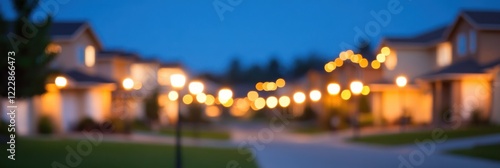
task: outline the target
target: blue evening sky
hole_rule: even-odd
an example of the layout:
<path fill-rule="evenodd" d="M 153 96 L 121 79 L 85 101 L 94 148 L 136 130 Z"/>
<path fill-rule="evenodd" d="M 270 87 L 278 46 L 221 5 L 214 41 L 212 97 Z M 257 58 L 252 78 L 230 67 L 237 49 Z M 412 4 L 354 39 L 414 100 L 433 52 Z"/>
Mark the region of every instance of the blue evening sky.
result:
<path fill-rule="evenodd" d="M 348 0 L 244 0 L 238 5 L 229 7 L 234 10 L 225 12 L 221 21 L 213 5 L 214 0 L 143 0 L 139 1 L 119 0 L 59 0 L 70 2 L 59 5 L 59 10 L 50 9 L 54 12 L 56 21 L 65 21 L 76 20 L 89 21 L 106 48 L 111 49 L 122 49 L 139 53 L 145 57 L 157 57 L 165 61 L 181 61 L 191 70 L 195 72 L 223 72 L 232 58 L 239 57 L 245 66 L 256 63 L 266 63 L 271 55 L 277 56 L 283 63 L 290 65 L 294 58 L 316 52 L 332 59 L 342 49 L 338 46 L 343 42 L 354 44 L 355 28 L 357 26 L 364 30 L 365 24 L 375 20 L 369 12 L 373 11 L 387 10 L 387 4 L 391 1 L 399 1 L 403 10 L 398 14 L 392 15 L 391 20 L 386 27 L 382 26 L 379 34 L 372 39 L 372 44 L 376 45 L 383 35 L 410 35 L 452 22 L 461 9 L 493 9 L 500 10 L 500 1 L 495 0 Z M 8 19 L 14 17 L 11 7 L 10 0 L 0 0 L 2 12 L 7 12 Z M 217 0 L 227 5 L 236 0 Z M 41 0 L 41 2 L 58 0 Z"/>

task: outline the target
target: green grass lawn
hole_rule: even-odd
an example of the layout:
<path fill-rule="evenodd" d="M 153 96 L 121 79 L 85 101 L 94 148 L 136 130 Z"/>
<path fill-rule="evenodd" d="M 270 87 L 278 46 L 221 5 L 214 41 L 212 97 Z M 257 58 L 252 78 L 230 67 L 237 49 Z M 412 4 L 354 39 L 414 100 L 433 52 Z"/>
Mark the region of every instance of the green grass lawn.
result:
<path fill-rule="evenodd" d="M 226 131 L 214 130 L 210 130 L 199 128 L 201 129 L 196 130 L 192 129 L 184 129 L 180 132 L 182 132 L 182 137 L 198 138 L 205 139 L 227 140 L 231 139 L 230 138 L 230 133 Z M 171 136 L 175 136 L 175 129 L 161 129 L 159 134 Z"/>
<path fill-rule="evenodd" d="M 408 144 L 412 144 L 416 139 L 420 140 L 427 139 L 432 139 L 432 130 L 428 130 L 430 131 L 425 131 L 404 133 L 377 135 L 361 137 L 356 139 L 350 139 L 350 141 L 355 142 L 373 144 L 379 145 L 390 146 Z M 455 130 L 443 130 L 448 139 L 455 139 L 485 135 L 494 134 L 500 133 L 500 127 L 490 126 L 484 126 L 480 127 L 475 127 L 463 128 Z"/>
<path fill-rule="evenodd" d="M 469 156 L 474 157 L 492 160 L 499 161 L 500 161 L 500 153 L 499 155 L 500 147 L 500 142 L 499 144 L 489 145 L 477 146 L 473 148 L 469 149 L 465 149 L 455 150 L 449 151 L 449 153 L 459 155 Z"/>
<path fill-rule="evenodd" d="M 120 143 L 103 142 L 97 146 L 93 146 L 88 155 L 81 157 L 81 163 L 76 167 L 85 168 L 106 168 L 110 167 L 117 168 L 157 168 L 174 167 L 174 148 L 168 145 L 146 144 Z M 77 151 L 77 146 L 89 141 L 65 140 L 55 140 L 25 139 L 18 139 L 16 146 L 16 161 L 7 160 L 7 152 L 2 144 L 2 157 L 0 160 L 0 167 L 32 168 L 37 167 L 52 167 L 52 162 L 57 162 L 66 165 L 59 168 L 73 167 L 66 164 L 66 159 L 68 152 L 66 148 L 71 148 Z M 184 168 L 216 168 L 225 167 L 228 162 L 235 160 L 241 167 L 248 168 L 253 168 L 258 166 L 253 162 L 248 162 L 246 159 L 251 156 L 239 154 L 238 149 L 223 149 L 192 147 L 184 147 L 183 152 Z M 84 146 L 80 150 L 86 151 L 88 149 Z"/>

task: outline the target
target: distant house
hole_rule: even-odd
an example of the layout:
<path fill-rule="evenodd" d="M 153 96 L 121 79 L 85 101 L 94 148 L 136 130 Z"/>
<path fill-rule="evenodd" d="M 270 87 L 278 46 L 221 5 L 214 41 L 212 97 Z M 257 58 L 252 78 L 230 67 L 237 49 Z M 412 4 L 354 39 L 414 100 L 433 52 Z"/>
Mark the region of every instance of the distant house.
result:
<path fill-rule="evenodd" d="M 500 123 L 500 106 L 491 103 L 500 101 L 499 78 L 500 49 L 496 44 L 500 43 L 500 12 L 480 11 L 463 11 L 457 18 L 453 24 L 441 27 L 413 37 L 384 38 L 379 48 L 386 47 L 391 48 L 391 53 L 387 58 L 383 72 L 383 80 L 371 84 L 374 110 L 374 114 L 381 120 L 396 121 L 406 111 L 415 123 L 427 123 L 440 124 L 447 120 L 468 122 L 474 120 L 489 120 L 495 123 Z M 394 81 L 399 74 L 408 77 L 409 85 L 403 88 L 398 88 Z M 404 104 L 398 108 L 398 104 Z"/>
<path fill-rule="evenodd" d="M 72 131 L 79 121 L 84 118 L 90 118 L 96 121 L 104 121 L 109 114 L 111 107 L 111 93 L 116 87 L 115 81 L 109 78 L 99 76 L 95 66 L 97 53 L 103 48 L 101 43 L 89 24 L 82 22 L 56 22 L 51 26 L 50 33 L 52 43 L 48 45 L 46 51 L 57 53 L 57 57 L 51 64 L 51 68 L 59 70 L 62 74 L 58 75 L 63 77 L 68 81 L 64 88 L 57 88 L 54 83 L 54 77 L 50 78 L 46 87 L 48 92 L 42 95 L 31 98 L 32 104 L 18 100 L 19 111 L 17 126 L 18 133 L 22 135 L 35 133 L 36 127 L 41 116 L 48 117 L 52 120 L 56 132 L 62 133 Z"/>

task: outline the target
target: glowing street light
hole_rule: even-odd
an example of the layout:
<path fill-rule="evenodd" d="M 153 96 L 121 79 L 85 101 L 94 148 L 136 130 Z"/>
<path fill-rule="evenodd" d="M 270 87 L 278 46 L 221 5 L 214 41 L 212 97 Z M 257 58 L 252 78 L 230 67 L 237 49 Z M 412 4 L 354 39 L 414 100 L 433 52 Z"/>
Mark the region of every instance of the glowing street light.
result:
<path fill-rule="evenodd" d="M 352 83 L 351 81 L 350 88 L 351 92 L 355 95 L 359 95 L 362 91 L 363 89 L 363 84 L 359 81 L 353 81 Z"/>
<path fill-rule="evenodd" d="M 268 97 L 266 100 L 266 104 L 268 108 L 272 109 L 276 107 L 278 103 L 278 99 L 276 97 L 272 96 Z"/>
<path fill-rule="evenodd" d="M 218 99 L 220 103 L 225 104 L 227 102 L 231 99 L 232 99 L 233 93 L 230 89 L 226 88 L 221 89 L 218 93 Z"/>
<path fill-rule="evenodd" d="M 407 84 L 407 78 L 404 76 L 398 76 L 395 81 L 398 87 L 405 87 Z"/>
<path fill-rule="evenodd" d="M 322 95 L 321 96 L 321 92 L 318 90 L 312 90 L 309 94 L 310 99 L 314 102 L 316 102 L 320 100 Z"/>
<path fill-rule="evenodd" d="M 174 89 L 179 89 L 179 90 L 183 88 L 186 82 L 186 76 L 185 76 L 182 74 L 174 74 L 170 76 L 170 80 L 171 84 Z"/>
<path fill-rule="evenodd" d="M 191 94 L 192 94 L 196 95 L 202 93 L 204 89 L 204 84 L 200 82 L 194 81 L 196 82 L 191 82 L 188 86 L 188 88 Z"/>
<path fill-rule="evenodd" d="M 131 78 L 127 78 L 122 81 L 122 85 L 125 90 L 129 90 L 133 88 L 134 86 L 134 82 Z"/>
<path fill-rule="evenodd" d="M 176 101 L 178 99 L 179 95 L 176 91 L 170 91 L 168 94 L 168 99 L 171 101 Z"/>
<path fill-rule="evenodd" d="M 176 151 L 175 167 L 180 168 L 182 167 L 181 142 L 181 125 L 182 127 L 181 120 L 180 115 L 181 117 L 180 110 L 181 101 L 178 101 L 178 109 L 177 116 L 175 140 L 175 153 Z M 170 82 L 173 88 L 180 92 L 184 86 L 186 82 L 186 76 L 182 74 L 172 74 L 170 77 Z"/>
<path fill-rule="evenodd" d="M 304 102 L 306 97 L 304 93 L 302 92 L 296 92 L 293 96 L 294 102 L 298 104 L 300 104 Z"/>
<path fill-rule="evenodd" d="M 284 108 L 289 106 L 290 105 L 290 101 L 291 101 L 289 97 L 287 96 L 281 96 L 279 99 L 279 105 Z"/>
<path fill-rule="evenodd" d="M 330 95 L 335 95 L 339 94 L 339 93 L 341 89 L 339 84 L 337 83 L 331 83 L 327 85 L 327 90 Z"/>
<path fill-rule="evenodd" d="M 63 88 L 67 86 L 67 80 L 66 78 L 62 76 L 59 76 L 55 78 L 55 85 L 59 88 Z"/>

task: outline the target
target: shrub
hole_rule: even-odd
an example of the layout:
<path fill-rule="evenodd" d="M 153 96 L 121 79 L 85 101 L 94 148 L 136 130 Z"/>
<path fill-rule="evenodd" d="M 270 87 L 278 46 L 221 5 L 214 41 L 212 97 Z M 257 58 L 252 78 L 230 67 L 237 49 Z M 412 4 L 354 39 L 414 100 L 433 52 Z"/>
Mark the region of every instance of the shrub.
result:
<path fill-rule="evenodd" d="M 483 117 L 482 114 L 483 113 L 481 109 L 477 108 L 476 108 L 474 109 L 473 109 L 471 113 L 472 115 L 471 120 L 471 124 L 476 125 L 486 125 L 488 124 L 488 120 Z"/>
<path fill-rule="evenodd" d="M 75 130 L 78 131 L 90 131 L 94 129 L 98 129 L 99 127 L 98 123 L 97 123 L 92 119 L 88 117 L 81 119 L 78 123 Z"/>
<path fill-rule="evenodd" d="M 306 106 L 302 115 L 298 117 L 298 120 L 305 121 L 312 120 L 317 118 L 316 113 L 310 105 L 306 105 Z"/>
<path fill-rule="evenodd" d="M 38 133 L 43 134 L 52 134 L 54 131 L 54 127 L 53 127 L 51 118 L 47 116 L 42 116 L 39 121 L 38 124 Z"/>

